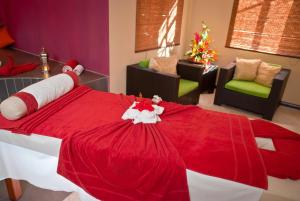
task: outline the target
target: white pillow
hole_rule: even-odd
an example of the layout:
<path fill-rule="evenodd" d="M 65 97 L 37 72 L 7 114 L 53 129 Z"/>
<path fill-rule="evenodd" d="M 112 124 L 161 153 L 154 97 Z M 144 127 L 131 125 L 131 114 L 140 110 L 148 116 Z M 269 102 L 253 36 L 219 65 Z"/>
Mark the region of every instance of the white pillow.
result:
<path fill-rule="evenodd" d="M 259 83 L 259 84 L 269 87 L 273 86 L 272 85 L 274 77 L 275 79 L 276 74 L 280 72 L 281 68 L 281 66 L 279 65 L 271 64 L 264 62 L 262 62 L 258 68 L 258 74 L 255 80 L 255 82 Z"/>
<path fill-rule="evenodd" d="M 246 59 L 236 58 L 236 67 L 233 79 L 239 80 L 243 80 L 252 81 L 256 78 L 258 69 L 259 64 L 260 66 L 261 60 L 259 59 Z"/>
<path fill-rule="evenodd" d="M 0 109 L 2 116 L 9 120 L 16 120 L 39 109 L 70 91 L 77 85 L 79 81 L 77 76 L 74 72 L 70 72 L 59 74 L 54 76 L 31 85 L 23 89 L 19 92 L 3 101 L 0 106 Z"/>
<path fill-rule="evenodd" d="M 151 58 L 149 64 L 149 68 L 154 69 L 160 72 L 164 73 L 175 74 L 176 76 L 177 72 L 176 68 L 177 66 L 177 57 L 175 56 L 171 56 L 169 57 L 157 57 Z"/>
<path fill-rule="evenodd" d="M 0 106 L 1 112 L 4 117 L 9 120 L 15 120 L 19 119 L 27 114 L 27 107 L 24 101 L 20 98 L 16 96 L 11 96 L 2 102 Z"/>

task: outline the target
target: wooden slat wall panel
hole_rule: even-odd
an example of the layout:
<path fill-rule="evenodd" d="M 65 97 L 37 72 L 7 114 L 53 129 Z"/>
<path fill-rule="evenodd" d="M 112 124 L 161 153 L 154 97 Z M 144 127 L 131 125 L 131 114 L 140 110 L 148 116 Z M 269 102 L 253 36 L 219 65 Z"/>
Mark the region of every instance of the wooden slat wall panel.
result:
<path fill-rule="evenodd" d="M 300 57 L 300 0 L 235 0 L 233 8 L 231 21 L 228 33 L 226 46 L 230 47 L 256 51 L 287 56 Z"/>
<path fill-rule="evenodd" d="M 6 84 L 5 80 L 0 80 L 0 101 L 2 101 L 8 97 L 8 95 L 7 88 L 5 87 L 7 87 Z"/>
<path fill-rule="evenodd" d="M 165 1 L 157 0 L 137 0 L 136 21 L 136 35 L 135 50 L 136 52 L 159 48 L 168 46 L 177 45 L 180 43 L 181 28 L 184 0 L 163 0 Z"/>
<path fill-rule="evenodd" d="M 108 78 L 100 78 L 100 79 L 92 81 L 92 82 L 85 83 L 84 85 L 88 86 L 95 90 L 106 91 L 107 93 L 109 89 L 108 88 Z"/>
<path fill-rule="evenodd" d="M 41 79 L 33 79 L 31 80 L 32 84 L 33 84 L 39 81 L 41 81 Z"/>
<path fill-rule="evenodd" d="M 100 79 L 99 82 L 99 87 L 97 89 L 102 91 L 106 91 L 106 93 L 109 89 L 107 88 L 109 88 L 108 83 L 108 78 L 103 78 L 105 79 Z"/>
<path fill-rule="evenodd" d="M 25 79 L 23 78 L 24 87 L 26 87 L 32 84 L 32 80 L 30 79 Z"/>
<path fill-rule="evenodd" d="M 10 96 L 11 95 L 32 84 L 42 80 L 43 79 L 37 78 L 38 79 L 34 78 L 35 79 L 29 78 L 3 78 L 5 79 L 0 79 L 0 102 L 4 100 Z"/>
<path fill-rule="evenodd" d="M 13 94 L 17 92 L 15 84 L 14 79 L 6 79 L 6 83 L 8 91 L 9 96 L 10 95 Z"/>
<path fill-rule="evenodd" d="M 24 88 L 23 85 L 22 79 L 15 79 L 15 83 L 16 85 L 17 91 L 19 91 Z"/>

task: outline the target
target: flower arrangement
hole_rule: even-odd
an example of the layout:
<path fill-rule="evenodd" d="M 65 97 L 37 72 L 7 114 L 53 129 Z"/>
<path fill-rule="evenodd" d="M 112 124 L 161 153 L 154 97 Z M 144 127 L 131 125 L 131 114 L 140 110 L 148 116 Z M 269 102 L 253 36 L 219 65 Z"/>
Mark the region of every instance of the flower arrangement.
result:
<path fill-rule="evenodd" d="M 212 64 L 210 63 L 216 61 L 217 57 L 217 55 L 216 51 L 210 49 L 209 46 L 211 42 L 211 40 L 208 34 L 209 30 L 210 31 L 206 25 L 207 24 L 202 23 L 202 32 L 200 33 L 196 32 L 194 35 L 194 39 L 191 42 L 191 46 L 190 44 L 191 50 L 187 51 L 185 55 L 189 57 L 189 60 L 193 62 L 202 64 L 207 65 Z"/>

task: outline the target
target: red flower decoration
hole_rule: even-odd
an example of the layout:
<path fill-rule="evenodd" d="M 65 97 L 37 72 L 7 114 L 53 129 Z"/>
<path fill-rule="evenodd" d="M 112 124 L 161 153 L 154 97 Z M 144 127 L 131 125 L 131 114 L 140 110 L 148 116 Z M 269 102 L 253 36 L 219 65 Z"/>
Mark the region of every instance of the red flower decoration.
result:
<path fill-rule="evenodd" d="M 196 32 L 195 35 L 195 40 L 197 44 L 198 44 L 201 39 L 201 38 L 198 32 Z"/>

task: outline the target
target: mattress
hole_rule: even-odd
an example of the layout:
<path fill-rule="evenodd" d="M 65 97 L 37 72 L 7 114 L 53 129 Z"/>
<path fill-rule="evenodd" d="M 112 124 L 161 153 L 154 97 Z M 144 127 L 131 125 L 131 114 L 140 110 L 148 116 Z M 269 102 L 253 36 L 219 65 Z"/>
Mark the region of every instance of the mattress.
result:
<path fill-rule="evenodd" d="M 3 142 L 10 144 L 15 145 L 35 151 L 46 154 L 52 156 L 58 156 L 62 139 L 34 134 L 30 135 L 31 136 L 19 134 L 14 134 L 9 131 L 0 129 L 0 141 Z"/>
<path fill-rule="evenodd" d="M 60 139 L 34 134 L 27 136 L 19 134 L 14 134 L 4 130 L 0 130 L 0 156 L 1 160 L 0 165 L 0 180 L 7 178 L 12 178 L 21 180 L 25 180 L 39 187 L 51 190 L 56 190 L 70 192 L 74 191 L 78 192 L 83 201 L 96 200 L 82 189 L 56 173 L 59 152 L 61 141 Z M 219 178 L 206 175 L 189 170 L 186 170 L 191 201 L 199 201 L 203 200 L 208 201 L 225 201 L 229 200 L 233 201 L 237 201 L 241 200 L 246 201 L 255 201 L 259 200 L 264 190 L 258 188 L 235 182 Z"/>

